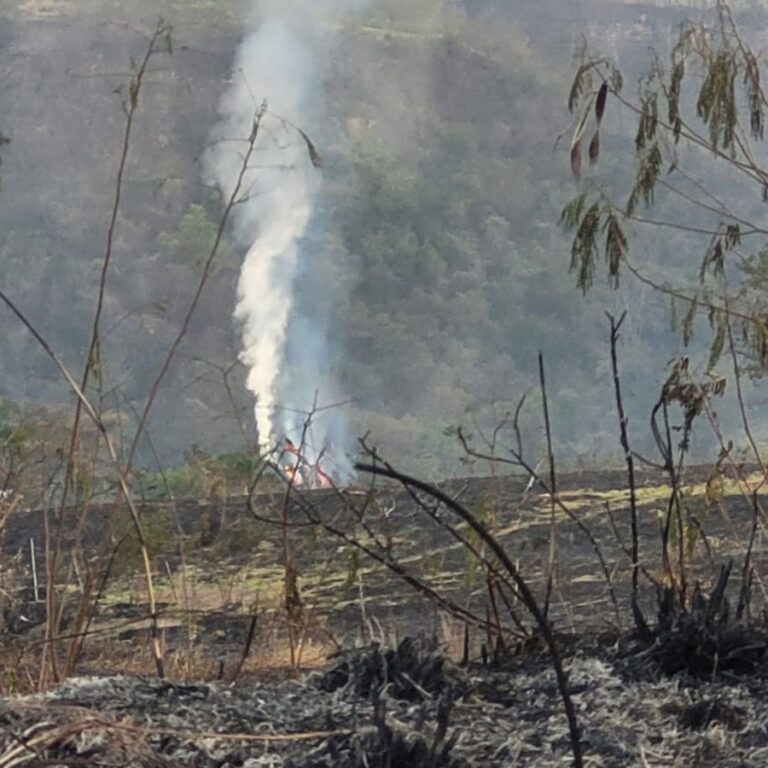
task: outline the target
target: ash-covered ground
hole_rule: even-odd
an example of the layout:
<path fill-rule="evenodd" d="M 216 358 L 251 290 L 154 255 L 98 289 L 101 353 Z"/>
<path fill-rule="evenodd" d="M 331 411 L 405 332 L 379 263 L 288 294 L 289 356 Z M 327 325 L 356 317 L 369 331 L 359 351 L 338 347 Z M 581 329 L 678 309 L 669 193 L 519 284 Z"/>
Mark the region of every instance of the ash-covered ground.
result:
<path fill-rule="evenodd" d="M 475 766 L 566 766 L 572 763 L 568 726 L 548 656 L 530 645 L 536 632 L 527 633 L 518 652 L 497 665 L 479 663 L 477 628 L 466 645 L 473 664 L 457 666 L 430 644 L 403 641 L 395 651 L 368 648 L 337 655 L 328 668 L 297 680 L 267 682 L 257 676 L 272 640 L 286 648 L 284 633 L 270 629 L 266 598 L 272 594 L 275 626 L 285 627 L 283 594 L 286 566 L 280 559 L 278 528 L 264 523 L 247 538 L 255 522 L 222 507 L 217 528 L 222 543 L 204 548 L 197 533 L 188 534 L 188 550 L 200 558 L 177 574 L 197 575 L 187 604 L 169 586 L 160 605 L 161 628 L 168 645 L 168 670 L 176 653 L 191 649 L 200 657 L 196 670 L 233 675 L 252 637 L 254 665 L 239 682 L 176 682 L 105 674 L 146 668 L 147 607 L 140 591 L 135 602 L 125 602 L 118 578 L 98 608 L 78 674 L 90 669 L 105 676 L 75 678 L 43 695 L 0 699 L 0 768 L 23 766 L 152 766 L 321 768 L 471 768 Z M 601 478 L 580 478 L 573 491 L 559 493 L 580 521 L 592 530 L 610 568 L 616 600 L 598 569 L 594 547 L 571 517 L 557 521 L 559 579 L 549 618 L 558 634 L 581 733 L 585 767 L 757 768 L 768 765 L 768 627 L 757 604 L 741 617 L 742 569 L 744 543 L 753 521 L 748 503 L 735 494 L 724 497 L 725 516 L 707 506 L 702 482 L 689 493 L 694 510 L 707 524 L 707 544 L 688 565 L 691 591 L 685 610 L 662 599 L 649 583 L 641 589 L 640 602 L 651 628 L 642 641 L 627 634 L 630 561 L 621 541 L 628 541 L 626 499 Z M 333 537 L 319 537 L 313 527 L 290 528 L 299 569 L 298 584 L 309 626 L 339 639 L 318 644 L 318 658 L 367 636 L 397 640 L 407 632 L 439 637 L 454 660 L 461 641 L 435 605 L 431 607 L 385 569 L 354 561 Z M 426 583 L 483 613 L 483 589 L 468 586 L 465 553 L 405 497 L 392 495 L 380 517 L 364 509 L 391 552 Z M 511 479 L 499 486 L 467 481 L 449 490 L 463 503 L 480 511 L 488 498 L 499 502 L 499 538 L 540 596 L 551 523 L 550 505 L 544 497 L 520 502 L 521 480 Z M 43 645 L 44 604 L 18 600 L 4 608 L 5 637 L 23 648 L 0 671 L 9 675 Z M 667 499 L 667 489 L 650 481 L 643 488 L 639 523 L 641 552 L 649 568 L 659 548 L 657 506 Z M 317 512 L 344 531 L 352 531 L 357 516 L 333 495 L 312 496 Z M 752 550 L 752 566 L 764 569 L 768 546 L 760 534 Z M 189 529 L 216 510 L 196 506 L 182 522 Z M 171 552 L 160 561 L 172 586 L 176 577 Z M 6 542 L 27 541 L 30 516 Z M 257 516 L 275 515 L 267 498 L 253 504 Z M 250 607 L 249 590 L 259 594 L 261 614 Z M 234 602 L 234 577 L 242 578 L 241 596 Z M 194 634 L 184 635 L 189 615 L 195 617 Z M 219 602 L 209 605 L 204 600 L 221 588 Z M 379 621 L 394 631 L 371 632 Z"/>
<path fill-rule="evenodd" d="M 266 767 L 299 768 L 385 766 L 407 768 L 489 766 L 567 766 L 572 760 L 561 698 L 546 657 L 534 654 L 508 661 L 506 670 L 483 667 L 457 668 L 435 653 L 406 641 L 395 651 L 368 650 L 346 653 L 330 671 L 278 683 L 241 682 L 182 685 L 156 679 L 117 677 L 73 679 L 47 694 L 0 701 L 1 745 L 0 768 L 27 766 L 191 766 L 203 768 Z M 768 676 L 760 675 L 702 680 L 679 674 L 669 678 L 618 643 L 593 639 L 570 644 L 565 655 L 570 687 L 582 730 L 584 765 L 610 768 L 663 766 L 737 768 L 760 768 L 768 763 Z"/>

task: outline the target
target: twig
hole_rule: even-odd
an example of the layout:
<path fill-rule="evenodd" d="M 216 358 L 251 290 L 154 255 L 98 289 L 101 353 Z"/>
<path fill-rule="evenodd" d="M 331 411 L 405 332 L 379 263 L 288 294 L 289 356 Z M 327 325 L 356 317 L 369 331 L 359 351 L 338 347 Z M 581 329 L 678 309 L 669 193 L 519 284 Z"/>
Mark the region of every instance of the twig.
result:
<path fill-rule="evenodd" d="M 255 150 L 267 104 L 262 103 L 255 113 L 250 134 L 236 181 L 220 219 L 215 238 L 204 264 L 196 290 L 188 306 L 180 327 L 151 386 L 148 396 L 126 458 L 126 466 L 130 466 L 147 423 L 153 405 L 164 379 L 179 348 L 188 331 L 190 324 L 208 280 L 213 264 L 218 254 L 225 230 L 232 212 L 239 199 L 250 160 Z"/>
<path fill-rule="evenodd" d="M 405 486 L 409 485 L 431 496 L 451 510 L 471 528 L 474 532 L 490 549 L 514 581 L 523 602 L 535 620 L 541 632 L 549 651 L 568 722 L 574 768 L 583 768 L 583 759 L 579 725 L 568 687 L 568 681 L 549 621 L 538 604 L 526 581 L 522 576 L 501 545 L 469 511 L 434 486 L 387 467 L 375 465 L 356 463 L 354 468 L 358 471 L 390 478 L 399 482 Z"/>
<path fill-rule="evenodd" d="M 589 541 L 598 560 L 607 585 L 617 618 L 620 624 L 620 611 L 617 597 L 606 561 L 601 548 L 591 531 L 561 499 L 552 495 L 548 485 L 535 468 L 523 458 L 521 447 L 509 450 L 513 458 L 493 457 L 475 450 L 471 446 L 460 427 L 457 436 L 465 452 L 472 457 L 488 461 L 495 461 L 522 468 L 530 475 L 546 494 L 555 499 L 557 506 L 579 529 Z M 519 440 L 519 428 L 516 420 L 514 426 L 516 435 L 518 435 L 518 446 L 522 446 Z"/>
<path fill-rule="evenodd" d="M 539 377 L 546 437 L 548 462 L 550 478 L 550 530 L 548 572 L 547 577 L 545 598 L 543 610 L 544 616 L 548 615 L 551 593 L 555 579 L 556 559 L 556 500 L 557 494 L 555 465 L 552 440 L 544 367 L 543 354 L 539 350 L 538 357 Z"/>
<path fill-rule="evenodd" d="M 252 615 L 246 640 L 240 660 L 230 676 L 230 682 L 233 683 L 237 680 L 249 655 L 258 624 L 258 618 L 259 614 L 257 605 Z"/>
<path fill-rule="evenodd" d="M 134 528 L 140 545 L 151 613 L 153 618 L 152 629 L 152 643 L 158 677 L 164 677 L 163 659 L 157 631 L 157 616 L 152 571 L 146 540 L 136 507 L 134 505 L 126 476 L 115 451 L 106 426 L 59 357 L 26 317 L 1 289 L 0 298 L 29 331 L 48 356 L 54 363 L 72 391 L 82 403 L 84 409 L 102 436 L 117 474 L 119 487 L 130 512 Z"/>
<path fill-rule="evenodd" d="M 121 203 L 124 177 L 134 121 L 139 105 L 139 96 L 150 59 L 157 52 L 156 45 L 159 39 L 167 35 L 171 29 L 160 19 L 135 75 L 130 81 L 128 98 L 124 102 L 126 121 L 115 187 L 115 194 L 110 216 L 105 254 L 103 259 L 90 340 L 88 346 L 85 365 L 79 389 L 84 394 L 87 388 L 91 372 L 101 364 L 99 327 L 105 299 L 107 277 L 112 258 L 116 226 Z M 83 401 L 79 397 L 76 401 L 59 512 L 56 540 L 47 568 L 46 616 L 46 629 L 51 641 L 46 649 L 54 679 L 58 679 L 55 648 L 53 637 L 57 634 L 60 615 L 56 617 L 55 602 L 55 582 L 58 558 L 61 550 L 64 528 L 65 511 L 75 466 L 75 457 L 83 406 Z"/>
<path fill-rule="evenodd" d="M 617 411 L 619 417 L 620 433 L 620 442 L 625 455 L 630 496 L 631 548 L 632 574 L 632 587 L 631 606 L 636 628 L 642 635 L 647 636 L 649 629 L 641 610 L 638 601 L 639 542 L 638 531 L 637 502 L 633 455 L 630 448 L 627 425 L 628 419 L 624 410 L 619 373 L 617 349 L 620 329 L 627 315 L 626 309 L 617 321 L 612 315 L 606 312 L 610 325 L 610 337 L 611 359 Z"/>

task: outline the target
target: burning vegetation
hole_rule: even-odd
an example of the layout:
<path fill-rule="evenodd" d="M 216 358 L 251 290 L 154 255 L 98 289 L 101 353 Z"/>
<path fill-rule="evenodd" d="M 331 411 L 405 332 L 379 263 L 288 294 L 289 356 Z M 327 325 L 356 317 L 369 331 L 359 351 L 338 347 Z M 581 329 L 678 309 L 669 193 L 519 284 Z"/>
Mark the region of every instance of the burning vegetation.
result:
<path fill-rule="evenodd" d="M 322 468 L 321 463 L 327 454 L 327 445 L 321 449 L 314 461 L 310 460 L 290 439 L 286 437 L 283 444 L 283 453 L 294 457 L 293 461 L 283 465 L 283 472 L 289 484 L 294 487 L 301 487 L 310 489 L 331 488 L 334 484 L 331 476 Z"/>

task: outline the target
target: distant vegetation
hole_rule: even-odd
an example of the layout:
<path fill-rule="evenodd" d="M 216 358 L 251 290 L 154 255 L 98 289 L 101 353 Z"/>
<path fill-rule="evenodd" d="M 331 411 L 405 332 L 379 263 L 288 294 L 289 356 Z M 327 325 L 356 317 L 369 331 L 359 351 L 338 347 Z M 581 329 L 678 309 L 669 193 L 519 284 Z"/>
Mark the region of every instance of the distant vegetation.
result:
<path fill-rule="evenodd" d="M 305 244 L 318 268 L 301 275 L 299 291 L 302 307 L 330 301 L 331 354 L 349 398 L 354 435 L 370 430 L 381 448 L 429 473 L 455 472 L 459 448 L 442 432 L 504 407 L 535 383 L 537 351 L 543 350 L 549 373 L 554 425 L 564 463 L 589 463 L 616 451 L 616 438 L 601 420 L 610 391 L 604 310 L 629 305 L 630 317 L 624 328 L 628 412 L 645 420 L 664 364 L 680 346 L 670 328 L 667 302 L 636 286 L 611 294 L 605 287 L 585 302 L 568 274 L 568 244 L 557 226 L 559 212 L 574 190 L 563 146 L 552 153 L 558 134 L 568 127 L 567 94 L 570 52 L 582 29 L 560 27 L 531 11 L 516 15 L 506 2 L 387 1 L 370 5 L 340 25 L 340 43 L 329 60 L 316 124 L 307 126 L 325 158 L 322 211 Z M 14 140 L 4 151 L 0 254 L 10 295 L 16 297 L 71 366 L 83 365 L 83 341 L 89 325 L 119 147 L 122 114 L 113 89 L 122 71 L 143 40 L 125 28 L 101 23 L 113 14 L 109 5 L 92 0 L 85 15 L 80 5 L 15 5 L 4 10 L 5 45 L 0 60 L 16 73 L 0 92 L 4 131 Z M 104 325 L 102 408 L 129 425 L 178 321 L 215 230 L 219 200 L 202 183 L 199 163 L 240 35 L 245 3 L 167 3 L 147 15 L 145 4 L 124 4 L 125 20 L 146 30 L 160 9 L 174 26 L 174 51 L 145 88 L 130 153 Z M 206 453 L 249 451 L 254 438 L 249 399 L 236 358 L 240 342 L 231 317 L 242 247 L 226 241 L 190 334 L 167 382 L 147 432 L 163 464 L 180 465 L 193 444 Z M 3 358 L 16 361 L 0 372 L 0 394 L 17 403 L 60 405 L 66 396 L 55 374 L 21 328 L 4 319 Z M 682 237 L 646 241 L 648 261 L 657 263 L 690 247 Z M 618 155 L 604 152 L 605 177 L 627 179 L 631 170 Z M 638 17 L 635 7 L 616 13 L 616 35 L 623 35 Z M 605 148 L 626 140 L 611 114 L 605 129 Z M 140 460 L 153 472 L 153 453 L 144 442 Z M 13 55 L 27 57 L 22 68 L 10 64 Z M 55 50 L 56 73 L 46 69 Z"/>
<path fill-rule="evenodd" d="M 322 610 L 360 612 L 360 640 L 377 638 L 365 604 L 378 588 L 379 610 L 399 607 L 384 573 L 425 598 L 463 649 L 488 664 L 539 646 L 550 656 L 568 725 L 574 767 L 582 767 L 583 742 L 559 636 L 616 620 L 614 652 L 706 677 L 761 668 L 767 648 L 762 627 L 755 646 L 750 607 L 763 567 L 754 544 L 764 523 L 764 426 L 753 415 L 750 396 L 768 369 L 765 230 L 760 217 L 768 195 L 768 174 L 756 160 L 768 102 L 760 84 L 759 65 L 728 6 L 719 2 L 715 18 L 684 25 L 677 6 L 646 19 L 637 6 L 615 6 L 618 20 L 594 46 L 580 45 L 569 92 L 567 67 L 545 52 L 561 42 L 531 16 L 539 47 L 502 2 L 446 3 L 380 3 L 339 24 L 311 126 L 284 125 L 324 175 L 320 207 L 305 238 L 297 291 L 298 344 L 312 344 L 319 324 L 328 323 L 328 348 L 364 459 L 338 484 L 303 454 L 310 418 L 298 443 L 283 438 L 270 454 L 257 444 L 232 312 L 243 249 L 230 227 L 238 204 L 261 193 L 257 184 L 239 185 L 257 154 L 267 106 L 255 106 L 236 184 L 225 201 L 206 181 L 200 165 L 242 22 L 230 4 L 173 5 L 180 39 L 160 20 L 136 59 L 133 42 L 104 32 L 108 5 L 93 5 L 82 26 L 58 22 L 78 7 L 17 6 L 9 21 L 9 55 L 30 58 L 9 89 L 7 186 L 0 209 L 1 301 L 19 320 L 0 341 L 0 352 L 15 364 L 0 368 L 0 535 L 10 520 L 34 570 L 34 603 L 44 634 L 24 671 L 39 690 L 77 673 L 106 600 L 146 619 L 155 671 L 162 678 L 181 662 L 192 673 L 193 644 L 207 611 L 249 620 L 239 662 L 226 671 L 233 682 L 267 635 L 278 639 L 294 675 L 313 636 L 327 631 Z M 654 41 L 658 28 L 679 30 L 668 70 L 653 56 L 636 95 L 626 85 L 638 76 L 630 45 Z M 626 492 L 601 472 L 560 483 L 565 465 L 608 465 L 611 452 L 626 469 Z M 14 611 L 29 591 L 22 556 L 0 573 L 13 586 L 0 592 Z M 165 647 L 169 617 L 187 635 L 186 657 Z M 457 471 L 491 476 L 434 485 L 421 477 Z M 129 48 L 130 74 L 114 74 L 116 41 Z M 749 8 L 750 29 L 767 28 L 766 15 Z M 60 67 L 46 70 L 50 50 L 60 51 Z M 41 579 L 36 569 L 36 537 L 42 540 Z M 689 469 L 703 455 L 711 466 Z"/>

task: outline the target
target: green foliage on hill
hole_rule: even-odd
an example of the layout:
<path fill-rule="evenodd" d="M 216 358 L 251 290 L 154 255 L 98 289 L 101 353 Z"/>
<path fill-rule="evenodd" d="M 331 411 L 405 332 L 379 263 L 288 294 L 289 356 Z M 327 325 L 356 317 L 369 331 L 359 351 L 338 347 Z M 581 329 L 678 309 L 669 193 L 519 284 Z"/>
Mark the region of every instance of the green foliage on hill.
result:
<path fill-rule="evenodd" d="M 356 401 L 350 412 L 354 435 L 368 431 L 398 459 L 421 462 L 425 471 L 449 471 L 459 450 L 441 437 L 444 428 L 495 401 L 513 401 L 536 382 L 536 354 L 542 348 L 547 359 L 556 429 L 570 459 L 614 444 L 593 428 L 609 392 L 603 309 L 617 299 L 604 292 L 584 302 L 567 273 L 567 245 L 557 226 L 558 213 L 572 191 L 565 157 L 552 151 L 556 136 L 567 124 L 568 48 L 556 55 L 528 41 L 548 26 L 534 14 L 518 16 L 506 3 L 386 0 L 339 22 L 338 44 L 326 63 L 318 123 L 306 126 L 326 160 L 317 221 L 306 245 L 316 256 L 298 283 L 299 305 L 325 314 L 343 395 Z M 3 165 L 6 187 L 0 208 L 0 259 L 8 275 L 7 287 L 75 370 L 81 365 L 113 190 L 122 116 L 109 78 L 73 76 L 95 71 L 121 71 L 144 43 L 139 35 L 100 22 L 113 11 L 101 0 L 69 4 L 33 13 L 29 3 L 6 10 L 10 40 L 0 65 L 23 53 L 26 64 L 0 98 L 15 154 Z M 244 2 L 167 3 L 157 8 L 176 26 L 174 51 L 143 94 L 129 162 L 107 304 L 104 406 L 132 418 L 177 326 L 216 228 L 219 200 L 203 182 L 200 162 L 241 34 Z M 235 363 L 240 341 L 232 317 L 242 244 L 228 241 L 148 432 L 163 461 L 177 464 L 192 443 L 211 454 L 241 450 L 253 434 L 243 370 Z M 62 401 L 64 389 L 21 329 L 10 325 L 0 355 L 17 360 L 25 375 L 5 367 L 0 377 L 0 393 L 14 400 Z M 627 333 L 634 349 L 626 364 L 628 381 L 639 384 L 664 353 L 655 343 L 669 336 L 666 319 L 657 313 L 650 325 Z M 148 27 L 145 5 L 127 3 L 120 11 L 132 25 Z M 56 73 L 46 70 L 53 49 L 60 65 Z M 322 264 L 323 275 L 313 274 L 312 263 Z"/>

